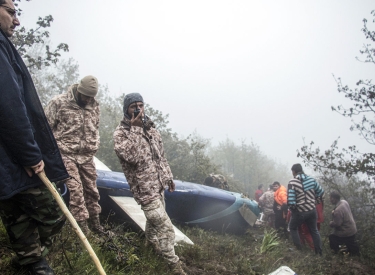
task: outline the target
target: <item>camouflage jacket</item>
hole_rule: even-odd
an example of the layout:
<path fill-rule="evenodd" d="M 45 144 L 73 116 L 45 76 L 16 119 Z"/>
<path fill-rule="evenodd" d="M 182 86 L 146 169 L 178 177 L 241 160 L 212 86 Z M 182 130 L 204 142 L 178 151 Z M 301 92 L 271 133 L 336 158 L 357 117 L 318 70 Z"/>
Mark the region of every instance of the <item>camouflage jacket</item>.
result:
<path fill-rule="evenodd" d="M 50 126 L 52 130 L 62 155 L 67 157 L 75 161 L 80 164 L 90 161 L 97 151 L 99 146 L 99 118 L 100 112 L 98 102 L 94 99 L 91 104 L 81 108 L 76 102 L 73 93 L 73 89 L 76 89 L 78 84 L 74 84 L 69 88 L 67 92 L 59 95 L 53 98 L 45 109 L 45 112 Z"/>
<path fill-rule="evenodd" d="M 263 209 L 264 212 L 268 212 L 273 213 L 274 197 L 274 191 L 272 190 L 268 190 L 260 196 L 259 200 L 259 204 Z"/>
<path fill-rule="evenodd" d="M 167 160 L 164 156 L 164 150 L 161 135 L 154 127 L 150 127 L 148 131 L 141 127 L 131 126 L 128 120 L 125 118 L 116 129 L 114 133 L 114 149 L 119 159 L 133 195 L 138 204 L 145 205 L 157 199 L 161 198 L 161 192 L 163 192 L 169 180 L 174 180 L 169 166 Z"/>
<path fill-rule="evenodd" d="M 226 178 L 223 175 L 219 174 L 210 174 L 210 175 L 213 179 L 212 187 L 214 187 L 225 190 L 229 190 L 229 186 L 228 186 Z"/>

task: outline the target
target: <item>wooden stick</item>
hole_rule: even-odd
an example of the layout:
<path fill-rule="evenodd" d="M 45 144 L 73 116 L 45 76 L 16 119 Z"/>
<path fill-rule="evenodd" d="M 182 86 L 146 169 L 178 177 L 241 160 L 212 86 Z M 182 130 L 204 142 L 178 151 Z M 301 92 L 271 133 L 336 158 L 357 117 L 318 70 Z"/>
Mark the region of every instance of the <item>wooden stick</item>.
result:
<path fill-rule="evenodd" d="M 88 251 L 98 270 L 100 275 L 106 275 L 106 274 L 98 258 L 84 234 L 74 218 L 66 206 L 60 195 L 49 180 L 46 175 L 44 171 L 40 172 L 42 173 L 37 174 L 50 191 L 57 202 L 59 206 L 71 224 L 73 228 L 82 242 L 84 246 Z"/>

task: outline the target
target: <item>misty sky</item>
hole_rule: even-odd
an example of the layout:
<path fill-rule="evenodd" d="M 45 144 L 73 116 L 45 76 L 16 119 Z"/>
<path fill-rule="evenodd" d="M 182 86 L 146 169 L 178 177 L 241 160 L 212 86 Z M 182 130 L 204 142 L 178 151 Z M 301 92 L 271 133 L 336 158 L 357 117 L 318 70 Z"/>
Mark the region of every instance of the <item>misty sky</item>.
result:
<path fill-rule="evenodd" d="M 346 146 L 355 144 L 363 151 L 373 151 L 372 147 L 359 137 L 357 133 L 349 131 L 351 120 L 331 111 L 331 106 L 340 104 L 351 105 L 338 91 L 332 74 L 341 78 L 345 84 L 354 87 L 357 80 L 373 78 L 375 65 L 358 62 L 355 58 L 366 41 L 361 31 L 363 18 L 369 19 L 369 26 L 375 29 L 370 12 L 375 9 L 375 1 L 324 0 L 294 1 L 216 1 L 157 1 L 141 1 L 33 0 L 29 2 L 22 1 L 20 7 L 24 12 L 20 19 L 24 27 L 34 27 L 38 16 L 53 15 L 55 21 L 50 29 L 52 45 L 67 42 L 71 51 L 62 58 L 72 57 L 79 63 L 81 77 L 90 74 L 95 75 L 101 84 L 107 84 L 112 94 L 139 92 L 150 105 L 170 116 L 170 128 L 185 137 L 195 130 L 203 137 L 211 139 L 214 145 L 228 137 L 238 143 L 244 139 L 249 143 L 253 141 L 270 157 L 288 165 L 302 161 L 296 157 L 296 150 L 303 145 L 303 137 L 308 143 L 312 140 L 323 149 L 327 148 L 337 137 L 341 136 L 339 145 Z"/>

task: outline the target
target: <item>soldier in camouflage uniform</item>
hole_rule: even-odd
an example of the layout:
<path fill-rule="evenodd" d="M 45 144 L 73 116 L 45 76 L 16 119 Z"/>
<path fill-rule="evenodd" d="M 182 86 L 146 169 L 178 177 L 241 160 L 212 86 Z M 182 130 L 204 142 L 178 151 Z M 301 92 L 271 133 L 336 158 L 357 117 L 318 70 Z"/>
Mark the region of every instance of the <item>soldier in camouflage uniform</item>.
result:
<path fill-rule="evenodd" d="M 115 151 L 119 159 L 135 200 L 139 203 L 147 219 L 145 233 L 147 243 L 152 245 L 155 251 L 161 254 L 168 263 L 174 274 L 187 274 L 183 271 L 179 258 L 175 254 L 174 248 L 175 236 L 173 225 L 165 210 L 164 197 L 164 190 L 167 186 L 172 193 L 175 189 L 172 172 L 164 155 L 164 150 L 162 140 L 160 134 L 156 129 L 153 123 L 148 117 L 144 115 L 144 107 L 142 95 L 136 93 L 125 95 L 123 111 L 125 116 L 115 131 L 114 136 Z M 139 111 L 138 115 L 134 115 L 135 110 Z"/>
<path fill-rule="evenodd" d="M 54 97 L 49 103 L 45 110 L 48 121 L 55 137 L 67 170 L 71 178 L 66 182 L 70 193 L 69 209 L 85 234 L 90 234 L 87 222 L 87 219 L 92 230 L 96 233 L 104 233 L 102 226 L 100 224 L 99 215 L 101 212 L 101 208 L 98 202 L 100 198 L 96 183 L 97 175 L 93 158 L 99 147 L 99 118 L 100 112 L 98 103 L 94 98 L 98 91 L 98 80 L 93 76 L 86 76 L 80 82 L 69 87 L 67 92 Z"/>
<path fill-rule="evenodd" d="M 272 185 L 270 185 L 268 190 L 260 196 L 259 201 L 259 206 L 260 206 L 262 210 L 264 215 L 264 219 L 263 219 L 270 227 L 274 227 L 274 213 L 273 209 L 274 201 L 274 193 Z"/>
<path fill-rule="evenodd" d="M 26 267 L 32 275 L 53 275 L 54 273 L 45 258 L 52 243 L 52 238 L 63 226 L 65 219 L 52 195 L 36 174 L 44 171 L 49 179 L 56 182 L 67 179 L 68 175 L 60 155 L 57 145 L 47 121 L 30 75 L 27 68 L 19 54 L 8 38 L 12 36 L 15 29 L 20 23 L 12 0 L 0 0 L 0 84 L 1 90 L 0 115 L 0 217 L 9 237 L 11 245 L 18 259 L 18 263 Z"/>
<path fill-rule="evenodd" d="M 209 177 L 206 178 L 204 182 L 204 186 L 205 185 L 221 189 L 225 190 L 229 190 L 229 186 L 226 179 L 223 175 L 219 174 L 210 174 Z"/>

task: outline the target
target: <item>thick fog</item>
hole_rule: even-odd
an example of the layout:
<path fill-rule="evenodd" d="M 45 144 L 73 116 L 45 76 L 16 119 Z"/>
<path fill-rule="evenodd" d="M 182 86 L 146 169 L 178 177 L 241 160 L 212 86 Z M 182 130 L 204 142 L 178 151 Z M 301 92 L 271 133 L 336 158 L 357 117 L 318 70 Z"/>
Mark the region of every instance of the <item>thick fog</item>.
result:
<path fill-rule="evenodd" d="M 20 19 L 22 25 L 28 28 L 34 27 L 38 16 L 52 15 L 54 19 L 50 32 L 53 46 L 61 42 L 67 43 L 71 50 L 61 58 L 72 57 L 79 62 L 81 76 L 92 74 L 96 76 L 101 84 L 107 84 L 114 97 L 124 93 L 139 92 L 151 106 L 170 116 L 170 128 L 182 136 L 186 136 L 195 131 L 205 138 L 211 139 L 214 145 L 228 137 L 237 142 L 244 140 L 258 144 L 261 150 L 269 156 L 289 165 L 301 161 L 296 156 L 296 150 L 303 145 L 303 138 L 308 143 L 312 140 L 324 150 L 340 135 L 340 147 L 355 144 L 363 151 L 374 151 L 356 132 L 350 132 L 351 120 L 331 111 L 331 106 L 342 104 L 349 107 L 352 103 L 338 93 L 334 76 L 342 78 L 343 82 L 354 88 L 357 80 L 373 78 L 375 65 L 358 62 L 355 57 L 363 58 L 359 52 L 366 40 L 361 31 L 363 18 L 368 18 L 370 28 L 375 29 L 370 12 L 375 8 L 374 1 L 324 0 L 294 1 L 204 1 L 157 0 L 143 1 L 33 0 L 19 4 L 24 13 Z"/>

